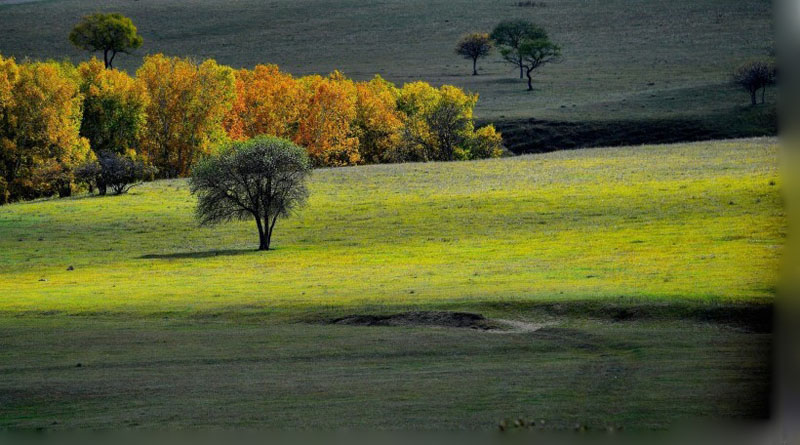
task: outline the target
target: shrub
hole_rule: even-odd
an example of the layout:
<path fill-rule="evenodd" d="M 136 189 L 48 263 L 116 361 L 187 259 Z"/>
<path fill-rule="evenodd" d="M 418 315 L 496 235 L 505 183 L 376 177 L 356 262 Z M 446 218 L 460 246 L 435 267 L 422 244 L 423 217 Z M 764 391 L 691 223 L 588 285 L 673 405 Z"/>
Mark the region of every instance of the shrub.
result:
<path fill-rule="evenodd" d="M 142 159 L 136 159 L 131 156 L 123 155 L 113 152 L 104 152 L 99 155 L 97 160 L 83 164 L 76 170 L 76 176 L 80 182 L 86 185 L 91 193 L 96 186 L 100 195 L 106 195 L 109 188 L 116 195 L 125 193 L 133 186 L 139 182 L 152 179 L 157 172 L 156 168 L 147 164 Z"/>
<path fill-rule="evenodd" d="M 478 159 L 498 157 L 502 156 L 504 151 L 502 137 L 495 129 L 493 125 L 487 125 L 475 131 L 467 143 L 469 159 Z"/>

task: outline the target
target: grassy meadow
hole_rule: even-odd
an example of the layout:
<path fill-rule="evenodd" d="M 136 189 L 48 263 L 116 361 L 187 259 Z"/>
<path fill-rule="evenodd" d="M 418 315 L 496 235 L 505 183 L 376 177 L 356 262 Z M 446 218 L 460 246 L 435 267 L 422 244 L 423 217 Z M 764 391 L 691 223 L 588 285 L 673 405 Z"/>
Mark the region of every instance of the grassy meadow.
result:
<path fill-rule="evenodd" d="M 246 427 L 293 429 L 496 429 L 501 420 L 526 419 L 546 430 L 662 429 L 701 419 L 752 420 L 769 417 L 771 335 L 769 318 L 786 223 L 780 199 L 776 139 L 749 139 L 707 143 L 577 150 L 473 162 L 385 165 L 316 170 L 311 178 L 311 201 L 296 217 L 278 223 L 272 252 L 259 252 L 251 221 L 197 229 L 185 179 L 142 184 L 123 196 L 85 196 L 11 204 L 0 210 L 0 429 Z M 501 332 L 426 326 L 349 326 L 324 323 L 342 314 L 389 313 L 411 309 L 463 310 L 537 325 L 537 330 Z"/>
<path fill-rule="evenodd" d="M 496 124 L 513 153 L 560 151 L 470 162 L 389 164 L 313 170 L 309 200 L 291 219 L 278 221 L 270 252 L 260 252 L 253 220 L 199 228 L 186 178 L 142 183 L 123 196 L 77 196 L 0 205 L 0 429 L 151 429 L 202 428 L 496 430 L 502 420 L 524 419 L 542 430 L 653 430 L 709 419 L 739 422 L 766 419 L 772 414 L 772 312 L 787 225 L 778 170 L 779 144 L 776 135 L 776 92 L 769 88 L 765 104 L 750 107 L 748 94 L 731 86 L 731 70 L 747 59 L 769 57 L 774 46 L 772 2 L 765 0 L 542 0 L 520 7 L 518 0 L 191 0 L 0 0 L 0 54 L 17 58 L 86 60 L 90 55 L 71 46 L 67 37 L 72 26 L 90 12 L 118 12 L 131 17 L 145 41 L 142 50 L 115 58 L 115 66 L 133 74 L 146 54 L 210 58 L 239 69 L 270 62 L 295 75 L 340 71 L 360 81 L 378 74 L 398 84 L 416 80 L 455 85 L 479 94 L 475 121 Z M 480 75 L 471 77 L 471 62 L 453 54 L 458 37 L 468 32 L 487 31 L 503 19 L 525 19 L 542 25 L 563 49 L 564 59 L 539 70 L 530 94 L 515 68 L 500 61 L 496 52 L 478 63 Z M 484 315 L 495 329 L 486 330 L 437 325 L 356 326 L 334 322 L 342 317 L 387 315 L 409 311 L 464 311 Z M 669 145 L 639 144 L 718 139 Z"/>
<path fill-rule="evenodd" d="M 256 252 L 257 234 L 252 221 L 199 229 L 193 217 L 194 202 L 185 180 L 147 182 L 123 196 L 89 196 L 14 204 L 0 208 L 0 295 L 0 312 L 114 313 L 265 311 L 304 308 L 383 306 L 442 306 L 489 302 L 591 300 L 605 299 L 692 300 L 700 302 L 771 302 L 773 295 L 785 224 L 779 193 L 776 141 L 769 138 L 679 145 L 594 149 L 472 162 L 386 165 L 316 170 L 312 177 L 310 202 L 295 218 L 278 222 L 272 253 Z"/>
<path fill-rule="evenodd" d="M 731 69 L 749 58 L 768 56 L 775 45 L 771 2 L 764 0 L 674 0 L 670 2 L 638 0 L 548 0 L 535 2 L 536 7 L 519 7 L 517 1 L 429 0 L 383 0 L 372 2 L 353 0 L 193 0 L 112 0 L 100 3 L 86 0 L 51 0 L 38 1 L 0 0 L 0 53 L 17 57 L 86 59 L 88 55 L 71 46 L 67 38 L 71 28 L 85 13 L 117 11 L 133 19 L 146 43 L 133 56 L 120 55 L 114 64 L 132 72 L 148 52 L 213 59 L 235 67 L 250 67 L 260 63 L 274 63 L 295 74 L 326 73 L 337 69 L 359 80 L 379 74 L 399 84 L 414 80 L 453 84 L 481 94 L 476 111 L 477 118 L 495 121 L 514 118 L 534 118 L 561 121 L 608 120 L 640 120 L 653 118 L 718 116 L 741 111 L 749 104 L 747 94 L 730 86 Z M 469 31 L 488 31 L 502 19 L 526 19 L 545 26 L 554 41 L 563 47 L 563 62 L 543 68 L 536 78 L 535 91 L 528 94 L 513 67 L 501 62 L 496 52 L 479 63 L 480 76 L 470 76 L 470 61 L 457 57 L 453 50 L 458 38 Z M 774 110 L 775 94 L 770 90 L 768 102 L 767 110 Z"/>

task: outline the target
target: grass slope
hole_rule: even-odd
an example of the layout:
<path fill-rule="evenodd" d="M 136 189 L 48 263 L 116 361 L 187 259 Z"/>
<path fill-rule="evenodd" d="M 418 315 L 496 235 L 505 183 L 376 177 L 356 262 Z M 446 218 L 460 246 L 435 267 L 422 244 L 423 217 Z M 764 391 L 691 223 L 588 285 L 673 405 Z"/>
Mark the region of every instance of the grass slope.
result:
<path fill-rule="evenodd" d="M 776 141 L 771 138 L 674 145 L 592 149 L 474 162 L 389 165 L 317 170 L 312 177 L 310 204 L 296 217 L 278 223 L 272 252 L 257 252 L 255 230 L 251 221 L 199 229 L 193 219 L 194 202 L 184 180 L 160 181 L 141 185 L 124 196 L 82 197 L 14 204 L 0 209 L 0 312 L 145 313 L 290 312 L 300 310 L 349 310 L 353 308 L 444 307 L 498 303 L 552 302 L 581 300 L 622 301 L 771 302 L 786 225 L 779 194 Z"/>
<path fill-rule="evenodd" d="M 575 121 L 606 119 L 622 120 L 726 114 L 749 102 L 747 94 L 729 86 L 730 71 L 745 59 L 766 56 L 774 46 L 774 34 L 771 2 L 764 0 L 683 0 L 661 1 L 623 0 L 549 0 L 538 2 L 536 7 L 518 7 L 517 1 L 435 0 L 384 0 L 369 2 L 358 0 L 194 0 L 111 0 L 100 3 L 86 0 L 53 0 L 36 2 L 0 2 L 0 53 L 19 57 L 87 59 L 87 55 L 71 46 L 67 38 L 70 28 L 85 14 L 100 11 L 118 11 L 133 18 L 145 40 L 144 48 L 132 56 L 120 55 L 114 63 L 132 72 L 146 53 L 164 52 L 173 55 L 216 58 L 219 62 L 238 67 L 250 67 L 259 63 L 275 63 L 295 74 L 324 73 L 337 69 L 362 80 L 378 73 L 398 83 L 419 79 L 462 86 L 481 95 L 476 113 L 480 119 L 527 118 Z M 547 66 L 537 76 L 535 93 L 528 93 L 512 67 L 499 61 L 497 53 L 480 62 L 481 76 L 470 76 L 470 62 L 456 56 L 452 48 L 463 33 L 490 29 L 502 19 L 527 19 L 543 25 L 563 48 L 564 63 Z"/>
<path fill-rule="evenodd" d="M 707 419 L 746 421 L 769 417 L 772 341 L 769 318 L 772 299 L 786 222 L 781 208 L 774 138 L 705 143 L 581 150 L 476 162 L 387 165 L 315 171 L 310 206 L 278 227 L 275 252 L 256 252 L 254 230 L 249 222 L 198 230 L 192 219 L 193 201 L 183 181 L 160 181 L 144 185 L 121 197 L 82 197 L 0 206 L 0 429 L 148 428 L 244 427 L 290 429 L 496 429 L 500 420 L 523 418 L 546 430 L 662 429 Z M 438 327 L 373 327 L 321 324 L 321 319 L 347 313 L 391 312 L 414 307 L 470 310 L 494 317 L 546 325 L 536 332 L 497 333 Z"/>

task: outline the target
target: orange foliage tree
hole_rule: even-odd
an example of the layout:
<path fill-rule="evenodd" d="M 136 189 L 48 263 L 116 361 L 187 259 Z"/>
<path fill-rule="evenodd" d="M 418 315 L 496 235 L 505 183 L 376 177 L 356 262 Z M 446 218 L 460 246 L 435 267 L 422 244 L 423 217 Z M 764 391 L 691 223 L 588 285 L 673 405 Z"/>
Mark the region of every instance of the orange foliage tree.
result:
<path fill-rule="evenodd" d="M 338 166 L 365 163 L 467 159 L 498 156 L 502 153 L 502 142 L 499 134 L 490 126 L 475 132 L 472 113 L 478 97 L 453 86 L 434 87 L 424 82 L 413 82 L 400 89 L 378 76 L 367 82 L 354 82 L 337 71 L 326 77 L 314 75 L 296 79 L 273 65 L 259 65 L 253 70 L 241 70 L 236 72 L 236 98 L 224 122 L 228 137 L 241 140 L 265 134 L 286 138 L 305 147 L 315 166 Z"/>
<path fill-rule="evenodd" d="M 189 59 L 165 56 L 159 54 L 146 57 L 142 66 L 137 71 L 137 80 L 143 84 L 151 99 L 146 109 L 146 118 L 141 146 L 142 151 L 159 170 L 160 175 L 166 177 L 184 176 L 188 174 L 193 163 L 202 156 L 210 153 L 215 144 L 226 137 L 222 122 L 232 105 L 235 95 L 235 80 L 232 68 L 219 65 L 210 59 L 198 64 Z"/>
<path fill-rule="evenodd" d="M 351 122 L 356 118 L 356 88 L 354 83 L 337 71 L 327 77 L 309 76 L 301 79 L 309 94 L 307 103 L 299 121 L 298 132 L 293 141 L 305 147 L 315 166 L 337 166 L 357 164 L 361 159 L 358 149 L 359 142 L 351 127 Z"/>
<path fill-rule="evenodd" d="M 241 69 L 236 72 L 236 97 L 225 119 L 224 124 L 229 137 L 236 140 L 243 140 L 265 134 L 293 140 L 297 133 L 298 123 L 308 97 L 305 87 L 289 74 L 283 73 L 274 65 L 258 65 L 252 70 Z"/>
<path fill-rule="evenodd" d="M 424 82 L 409 83 L 400 88 L 378 76 L 366 82 L 356 82 L 337 72 L 325 77 L 317 75 L 296 78 L 272 65 L 259 65 L 252 69 L 234 70 L 208 59 L 200 64 L 190 59 L 157 55 L 148 56 L 133 78 L 122 72 L 107 69 L 96 59 L 75 66 L 55 62 L 18 64 L 13 59 L 0 57 L 0 203 L 55 193 L 70 194 L 74 167 L 95 157 L 92 153 L 114 152 L 144 159 L 156 166 L 161 177 L 187 176 L 194 162 L 211 153 L 222 141 L 248 139 L 264 134 L 281 137 L 303 146 L 315 166 L 339 166 L 366 163 L 468 159 L 501 156 L 503 141 L 492 125 L 475 130 L 472 113 L 478 97 L 450 85 L 436 88 Z"/>

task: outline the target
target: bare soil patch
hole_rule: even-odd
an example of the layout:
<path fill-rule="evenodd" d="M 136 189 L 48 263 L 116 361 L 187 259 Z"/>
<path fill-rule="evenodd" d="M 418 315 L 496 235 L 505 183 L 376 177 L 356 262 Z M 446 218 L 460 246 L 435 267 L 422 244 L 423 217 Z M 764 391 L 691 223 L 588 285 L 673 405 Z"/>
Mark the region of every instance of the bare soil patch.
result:
<path fill-rule="evenodd" d="M 544 324 L 527 323 L 522 321 L 498 319 L 489 319 L 480 314 L 465 312 L 439 311 L 412 311 L 388 315 L 350 315 L 330 320 L 331 324 L 358 326 L 424 326 L 473 329 L 495 333 L 518 333 L 533 332 L 545 326 Z"/>

